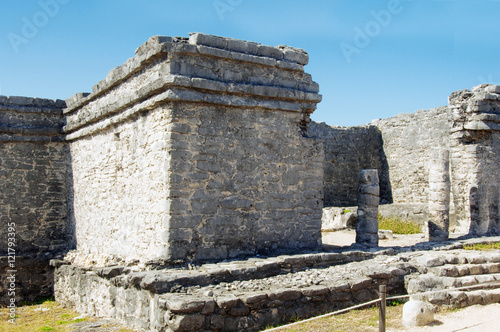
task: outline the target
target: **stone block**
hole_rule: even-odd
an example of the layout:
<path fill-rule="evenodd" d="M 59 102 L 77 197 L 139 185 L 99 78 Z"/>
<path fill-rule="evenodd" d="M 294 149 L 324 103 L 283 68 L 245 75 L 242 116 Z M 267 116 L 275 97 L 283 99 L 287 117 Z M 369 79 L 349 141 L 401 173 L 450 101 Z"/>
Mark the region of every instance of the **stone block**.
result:
<path fill-rule="evenodd" d="M 239 197 L 229 197 L 224 199 L 220 201 L 220 206 L 227 209 L 247 209 L 253 206 L 254 204 L 251 200 L 238 198 Z"/>
<path fill-rule="evenodd" d="M 250 294 L 246 294 L 242 296 L 241 295 L 241 300 L 246 304 L 254 304 L 258 303 L 267 299 L 267 294 L 265 293 L 252 293 Z"/>
<path fill-rule="evenodd" d="M 237 306 L 241 302 L 239 298 L 238 298 L 233 295 L 230 295 L 226 296 L 220 296 L 215 298 L 217 305 L 221 310 L 225 310 L 226 311 Z"/>
<path fill-rule="evenodd" d="M 486 87 L 485 86 L 485 91 L 489 93 L 493 93 L 500 94 L 500 85 L 490 85 Z"/>
<path fill-rule="evenodd" d="M 191 332 L 196 331 L 203 330 L 205 326 L 205 316 L 200 314 L 195 314 L 191 315 L 174 315 L 167 320 L 168 327 L 173 331 L 186 332 Z"/>
<path fill-rule="evenodd" d="M 408 301 L 403 307 L 403 316 L 402 321 L 404 326 L 407 327 L 422 326 L 430 324 L 434 321 L 434 315 L 432 306 L 428 303 L 420 301 Z"/>
<path fill-rule="evenodd" d="M 301 297 L 302 295 L 300 291 L 292 289 L 279 289 L 274 291 L 268 295 L 270 300 L 274 300 L 285 301 L 295 300 Z"/>
<path fill-rule="evenodd" d="M 206 306 L 206 302 L 198 299 L 192 296 L 185 296 L 177 295 L 179 296 L 171 297 L 167 300 L 166 305 L 167 309 L 176 314 L 190 314 L 194 313 L 199 312 Z"/>

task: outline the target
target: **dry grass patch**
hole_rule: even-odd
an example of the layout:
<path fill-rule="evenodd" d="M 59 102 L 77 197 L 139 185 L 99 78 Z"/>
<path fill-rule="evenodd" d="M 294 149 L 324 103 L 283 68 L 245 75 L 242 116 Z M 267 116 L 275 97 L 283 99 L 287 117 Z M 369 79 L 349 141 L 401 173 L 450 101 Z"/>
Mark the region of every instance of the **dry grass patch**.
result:
<path fill-rule="evenodd" d="M 379 229 L 387 230 L 391 230 L 395 234 L 405 235 L 410 234 L 415 234 L 422 233 L 421 226 L 416 223 L 416 222 L 404 220 L 397 217 L 384 217 L 379 214 L 378 219 Z"/>
<path fill-rule="evenodd" d="M 281 329 L 278 331 L 295 332 L 375 332 L 379 331 L 378 324 L 379 312 L 377 306 L 360 310 L 354 310 L 344 314 L 324 318 Z M 396 305 L 392 306 L 388 303 L 386 315 L 386 325 L 388 329 L 397 330 L 404 329 L 401 323 L 402 311 L 403 305 L 399 305 L 399 303 L 395 303 Z"/>
<path fill-rule="evenodd" d="M 19 332 L 34 332 L 43 331 L 66 332 L 72 331 L 75 327 L 71 324 L 87 321 L 95 321 L 91 318 L 79 318 L 79 314 L 73 310 L 62 306 L 53 300 L 49 299 L 36 304 L 23 305 L 16 308 L 15 324 L 9 323 L 10 315 L 8 307 L 0 309 L 0 331 Z M 132 332 L 132 330 L 125 329 L 121 329 L 120 332 Z"/>
<path fill-rule="evenodd" d="M 474 244 L 470 244 L 464 245 L 464 249 L 467 250 L 477 250 L 482 251 L 495 250 L 500 249 L 500 242 L 493 242 L 495 243 L 490 243 Z"/>

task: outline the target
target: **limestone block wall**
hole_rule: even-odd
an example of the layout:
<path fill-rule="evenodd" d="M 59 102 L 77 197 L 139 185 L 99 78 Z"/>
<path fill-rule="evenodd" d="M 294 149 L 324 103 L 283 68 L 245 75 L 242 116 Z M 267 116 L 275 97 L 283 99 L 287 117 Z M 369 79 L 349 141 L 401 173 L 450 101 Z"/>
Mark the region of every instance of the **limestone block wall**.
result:
<path fill-rule="evenodd" d="M 382 147 L 381 134 L 377 127 L 373 126 L 344 127 L 330 126 L 324 123 L 320 123 L 312 122 L 308 129 L 309 135 L 323 140 L 324 144 L 325 161 L 324 166 L 324 202 L 325 206 L 350 206 L 357 205 L 358 185 L 358 174 L 361 169 L 377 169 L 380 175 L 384 174 L 385 162 Z M 390 191 L 381 175 L 381 180 L 382 200 L 390 199 Z"/>
<path fill-rule="evenodd" d="M 15 222 L 17 254 L 35 254 L 60 250 L 66 247 L 67 241 L 66 175 L 67 165 L 66 146 L 61 140 L 60 132 L 63 123 L 62 112 L 65 102 L 21 97 L 0 97 L 0 184 L 3 189 L 0 192 L 0 218 L 2 225 Z M 0 255 L 7 254 L 7 237 L 0 237 Z"/>
<path fill-rule="evenodd" d="M 453 126 L 451 140 L 452 190 L 455 201 L 458 227 L 459 231 L 476 235 L 491 234 L 498 234 L 500 230 L 499 204 L 500 198 L 500 190 L 498 186 L 498 177 L 500 166 L 500 87 L 495 85 L 479 85 L 471 90 L 463 90 L 452 93 L 449 98 L 449 103 L 453 113 Z"/>
<path fill-rule="evenodd" d="M 66 250 L 71 242 L 72 227 L 67 224 L 67 207 L 66 203 L 67 183 L 67 148 L 60 135 L 63 123 L 62 110 L 66 103 L 59 101 L 34 98 L 0 96 L 0 188 L 0 223 L 2 227 L 0 241 L 0 264 L 2 268 L 1 274 L 3 287 L 0 287 L 0 298 L 4 301 L 8 301 L 6 282 L 5 277 L 11 274 L 9 270 L 17 270 L 16 299 L 33 300 L 41 296 L 50 296 L 53 280 L 48 264 L 49 259 Z"/>
<path fill-rule="evenodd" d="M 170 111 L 163 106 L 147 112 L 87 137 L 75 140 L 70 143 L 72 167 L 73 190 L 71 204 L 73 222 L 76 226 L 75 232 L 78 251 L 97 263 L 107 263 L 102 259 L 123 258 L 130 260 L 138 260 L 142 257 L 161 257 L 168 238 L 167 196 L 168 190 L 168 163 L 170 156 L 168 152 L 167 127 L 171 120 Z"/>
<path fill-rule="evenodd" d="M 301 114 L 271 110 L 244 108 L 235 110 L 218 106 L 202 106 L 193 104 L 189 106 L 175 105 L 174 110 L 177 149 L 171 152 L 178 157 L 172 159 L 171 193 L 170 232 L 171 256 L 179 259 L 186 256 L 201 260 L 252 255 L 276 249 L 317 248 L 321 225 L 323 148 L 320 142 L 302 137 L 299 125 Z"/>
<path fill-rule="evenodd" d="M 321 142 L 306 137 L 309 116 L 322 97 L 318 94 L 318 86 L 303 69 L 308 60 L 306 51 L 285 46 L 271 47 L 250 42 L 194 33 L 190 38 L 153 37 L 138 49 L 135 56 L 109 73 L 106 79 L 94 86 L 92 94 L 77 94 L 67 101 L 65 133 L 70 144 L 74 188 L 70 206 L 76 227 L 77 259 L 107 264 L 122 259 L 149 261 L 157 259 L 171 261 L 222 259 L 277 249 L 317 248 L 320 243 L 321 209 L 323 205 L 323 151 Z"/>
<path fill-rule="evenodd" d="M 378 120 L 372 123 L 378 127 L 382 135 L 383 149 L 387 163 L 387 172 L 393 204 L 406 204 L 410 203 L 427 204 L 428 200 L 429 174 L 429 168 L 428 164 L 431 158 L 431 152 L 433 148 L 441 147 L 449 150 L 450 142 L 450 132 L 452 124 L 451 110 L 447 107 L 440 107 L 429 110 L 421 110 L 411 114 L 404 113 L 388 119 Z"/>

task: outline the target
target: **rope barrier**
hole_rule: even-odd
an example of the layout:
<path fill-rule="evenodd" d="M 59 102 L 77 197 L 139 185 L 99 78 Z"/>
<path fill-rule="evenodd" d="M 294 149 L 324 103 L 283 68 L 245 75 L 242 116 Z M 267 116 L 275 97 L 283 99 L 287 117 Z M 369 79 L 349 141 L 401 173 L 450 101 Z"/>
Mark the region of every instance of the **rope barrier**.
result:
<path fill-rule="evenodd" d="M 276 331 L 285 328 L 311 321 L 318 319 L 327 317 L 344 313 L 349 311 L 367 306 L 380 302 L 380 299 L 376 299 L 362 304 L 357 305 L 337 311 L 310 318 L 308 319 L 297 322 L 292 323 L 267 330 L 265 331 Z"/>
<path fill-rule="evenodd" d="M 286 328 L 301 324 L 318 319 L 324 318 L 341 314 L 357 309 L 375 304 L 381 302 L 381 298 L 374 300 L 343 309 L 325 314 L 300 321 L 284 325 L 274 328 L 265 331 L 277 331 Z M 426 295 L 444 292 L 457 291 L 469 289 L 481 288 L 487 286 L 500 286 L 500 281 L 493 281 L 491 282 L 484 283 L 476 285 L 466 286 L 457 288 L 453 288 L 426 292 L 411 294 L 389 297 L 386 298 L 386 301 L 391 300 L 403 299 L 418 295 Z M 384 324 L 384 330 L 385 328 L 385 321 Z M 384 315 L 385 318 L 385 312 Z"/>

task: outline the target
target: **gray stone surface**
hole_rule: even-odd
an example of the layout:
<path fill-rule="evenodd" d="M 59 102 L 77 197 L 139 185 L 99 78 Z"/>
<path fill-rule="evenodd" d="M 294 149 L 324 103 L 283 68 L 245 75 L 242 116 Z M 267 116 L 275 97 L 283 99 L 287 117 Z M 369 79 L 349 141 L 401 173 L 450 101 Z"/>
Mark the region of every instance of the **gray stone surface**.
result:
<path fill-rule="evenodd" d="M 407 327 L 422 326 L 430 324 L 434 321 L 434 315 L 432 306 L 428 303 L 422 301 L 418 301 L 414 300 L 406 303 L 403 307 L 402 321 L 404 326 Z"/>
<path fill-rule="evenodd" d="M 379 194 L 380 191 L 378 174 L 377 170 L 360 170 L 359 175 L 358 206 L 356 228 L 356 243 L 359 244 L 370 247 L 378 247 L 378 216 Z"/>
<path fill-rule="evenodd" d="M 173 262 L 218 260 L 281 250 L 319 249 L 320 245 L 321 211 L 323 204 L 323 165 L 324 155 L 322 141 L 305 136 L 310 114 L 321 99 L 316 85 L 302 67 L 308 60 L 304 51 L 287 47 L 274 48 L 258 44 L 202 34 L 192 34 L 188 40 L 153 36 L 122 66 L 111 71 L 105 80 L 97 84 L 92 94 L 73 96 L 65 113 L 67 121 L 64 131 L 70 144 L 73 180 L 72 206 L 78 246 L 75 259 L 87 264 L 93 261 L 103 265 L 123 260 L 144 262 L 157 259 Z M 282 62 L 294 64 L 296 68 L 283 68 Z"/>
<path fill-rule="evenodd" d="M 316 137 L 324 141 L 325 158 L 324 169 L 324 203 L 325 207 L 340 207 L 357 205 L 358 178 L 358 174 L 361 169 L 376 169 L 382 174 L 384 161 L 382 152 L 382 141 L 381 134 L 377 127 L 373 126 L 342 127 L 336 126 L 330 126 L 324 123 L 311 122 L 307 132 L 311 137 Z M 381 182 L 381 189 L 382 200 L 389 203 L 390 197 L 390 193 L 387 186 L 387 182 Z"/>
<path fill-rule="evenodd" d="M 415 266 L 419 273 L 405 276 L 406 288 L 412 299 L 426 301 L 436 305 L 441 305 L 455 308 L 468 306 L 476 304 L 485 304 L 498 303 L 500 296 L 500 292 L 496 289 L 500 280 L 500 255 L 497 251 L 483 252 L 452 250 L 445 254 L 436 252 L 410 258 L 410 264 Z"/>
<path fill-rule="evenodd" d="M 429 177 L 427 164 L 431 159 L 431 151 L 433 147 L 441 146 L 445 148 L 450 146 L 450 132 L 452 125 L 452 119 L 451 110 L 447 107 L 439 107 L 428 111 L 420 110 L 411 114 L 404 113 L 388 119 L 373 121 L 373 125 L 377 126 L 381 133 L 383 144 L 383 153 L 386 159 L 387 169 L 380 174 L 381 182 L 388 181 L 388 186 L 389 193 L 381 193 L 382 197 L 390 195 L 390 203 L 428 204 Z"/>
<path fill-rule="evenodd" d="M 90 315 L 115 317 L 134 327 L 154 331 L 168 330 L 177 331 L 232 331 L 236 330 L 257 331 L 268 325 L 348 307 L 356 303 L 371 300 L 377 297 L 376 289 L 380 283 L 386 284 L 391 294 L 400 292 L 407 266 L 403 261 L 385 256 L 366 262 L 350 262 L 376 256 L 370 253 L 356 252 L 324 253 L 273 257 L 221 263 L 204 265 L 188 270 L 170 270 L 133 272 L 133 268 L 123 270 L 121 274 L 111 277 L 101 277 L 100 269 L 91 269 L 68 265 L 60 265 L 56 270 L 56 296 L 58 300 L 76 307 L 78 311 Z M 150 282 L 165 285 L 167 278 L 170 287 L 151 287 Z M 269 267 L 274 265 L 278 270 L 274 270 Z M 92 294 L 92 296 L 83 296 L 79 294 Z"/>
<path fill-rule="evenodd" d="M 450 181 L 449 168 L 450 170 L 449 154 L 449 150 L 435 149 L 432 154 L 432 158 L 429 167 L 429 220 L 427 223 L 427 229 L 426 236 L 429 241 L 446 241 L 449 237 L 449 222 L 450 200 Z"/>
<path fill-rule="evenodd" d="M 65 105 L 63 101 L 56 101 L 44 99 L 21 97 L 0 97 L 0 223 L 2 227 L 0 239 L 0 260 L 1 270 L 0 300 L 3 305 L 10 299 L 11 286 L 6 277 L 15 277 L 15 297 L 17 301 L 32 301 L 52 295 L 53 275 L 47 262 L 70 247 L 72 242 L 71 232 L 72 228 L 67 221 L 67 175 L 68 169 L 66 145 L 62 142 L 61 129 L 63 124 L 62 109 Z"/>
<path fill-rule="evenodd" d="M 470 90 L 457 91 L 449 97 L 450 108 L 453 110 L 454 122 L 451 139 L 452 188 L 458 222 L 457 228 L 462 232 L 477 235 L 490 233 L 495 234 L 499 232 L 499 189 L 496 176 L 500 162 L 499 128 L 500 118 L 500 103 L 498 99 L 497 86 L 487 85 L 480 85 Z"/>
<path fill-rule="evenodd" d="M 154 331 L 166 329 L 176 330 L 205 331 L 260 330 L 265 326 L 334 311 L 377 298 L 377 289 L 380 284 L 386 284 L 390 295 L 406 293 L 404 286 L 409 294 L 446 289 L 446 285 L 472 285 L 489 280 L 497 280 L 500 258 L 497 252 L 482 254 L 453 248 L 461 247 L 465 244 L 498 241 L 497 237 L 493 238 L 449 241 L 431 249 L 422 245 L 406 248 L 384 250 L 329 252 L 271 257 L 264 257 L 202 265 L 185 268 L 154 270 L 153 266 L 139 271 L 137 265 L 121 268 L 118 274 L 103 273 L 105 269 L 66 265 L 56 262 L 56 298 L 77 308 L 80 312 L 91 315 L 116 317 L 128 325 Z M 485 290 L 470 292 L 451 292 L 417 300 L 428 300 L 433 304 L 456 303 L 459 299 L 462 306 L 491 301 L 499 298 L 498 291 Z M 451 266 L 464 271 L 463 276 L 455 278 L 440 275 L 449 274 Z M 465 277 L 471 277 L 475 282 L 467 281 Z"/>

